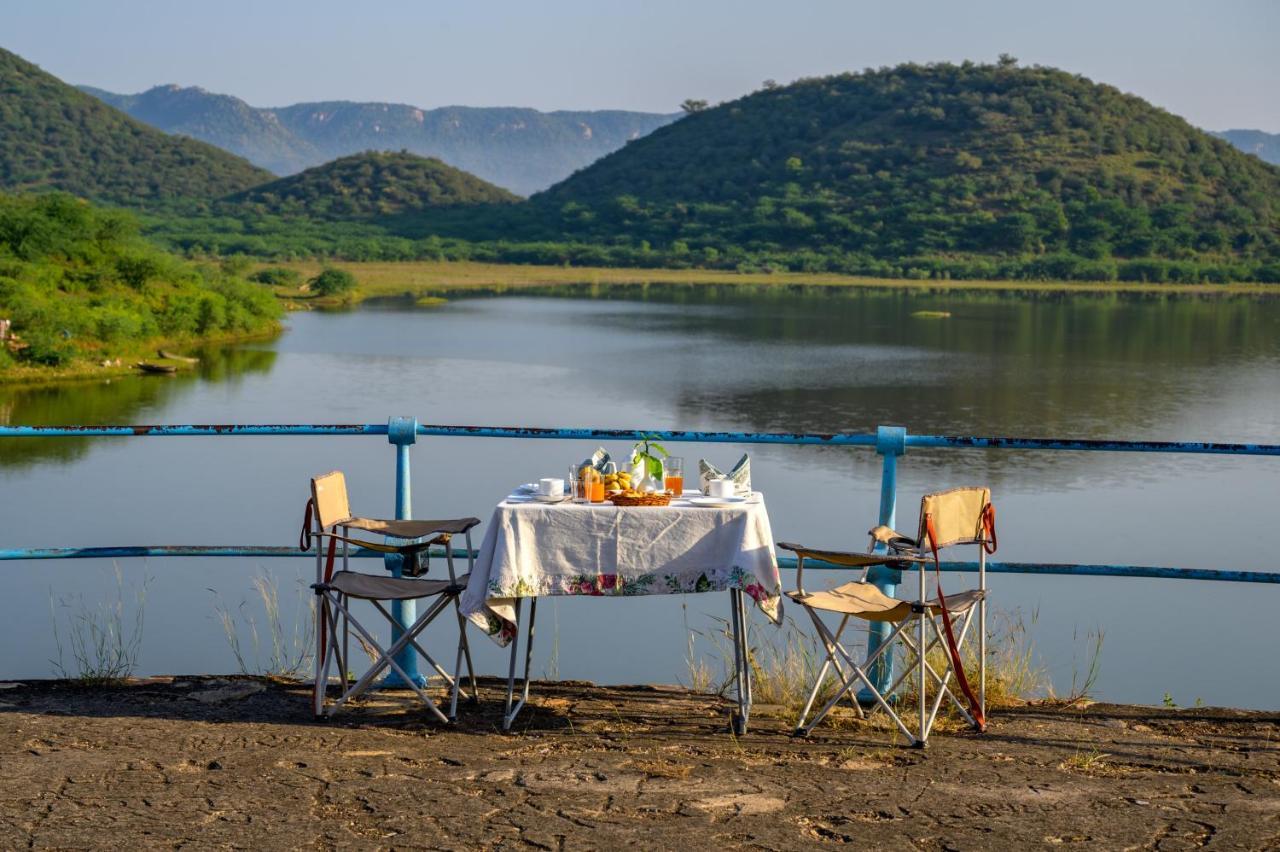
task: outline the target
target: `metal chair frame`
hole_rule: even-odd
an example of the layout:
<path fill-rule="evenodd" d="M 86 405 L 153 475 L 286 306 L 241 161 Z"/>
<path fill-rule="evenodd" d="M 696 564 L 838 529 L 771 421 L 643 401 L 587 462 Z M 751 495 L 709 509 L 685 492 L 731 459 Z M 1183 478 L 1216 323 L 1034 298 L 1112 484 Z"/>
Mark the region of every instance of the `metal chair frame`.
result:
<path fill-rule="evenodd" d="M 968 724 L 978 728 L 976 720 L 949 685 L 956 672 L 950 654 L 945 654 L 943 670 L 939 673 L 926 658 L 931 649 L 946 643 L 935 612 L 938 603 L 927 599 L 924 518 L 922 513 L 920 534 L 914 541 L 883 527 L 872 531 L 872 544 L 887 545 L 888 553 L 854 553 L 819 551 L 780 542 L 779 547 L 797 551 L 797 591 L 788 596 L 802 605 L 810 617 L 825 651 L 825 660 L 814 681 L 794 732 L 796 736 L 806 736 L 847 696 L 859 718 L 867 718 L 882 709 L 913 747 L 925 747 L 944 699 L 948 698 Z M 803 571 L 806 558 L 832 559 L 846 567 L 862 567 L 862 582 L 866 582 L 867 570 L 873 565 L 885 565 L 908 571 L 914 565 L 919 579 L 915 601 L 892 600 L 909 608 L 902 616 L 881 618 L 896 624 L 875 650 L 859 662 L 840 641 L 851 618 L 867 620 L 866 613 L 841 613 L 841 621 L 834 631 L 820 618 L 821 607 L 804 602 Z M 979 674 L 978 704 L 983 717 L 986 709 L 986 552 L 981 539 L 942 545 L 979 544 L 977 597 L 958 615 L 957 652 L 963 649 L 977 614 Z M 910 675 L 918 674 L 918 727 L 913 732 L 891 703 Z M 899 641 L 906 652 L 902 670 L 885 690 L 877 689 L 870 671 Z M 809 715 L 830 669 L 834 668 L 840 685 L 835 693 L 810 720 Z M 856 690 L 860 683 L 873 700 L 869 713 L 865 712 Z M 930 699 L 927 687 L 931 681 L 936 692 Z"/>
<path fill-rule="evenodd" d="M 450 533 L 429 533 L 405 544 L 378 543 L 352 538 L 350 525 L 338 523 L 327 525 L 313 479 L 314 526 L 309 533 L 316 541 L 316 582 L 311 586 L 317 596 L 314 713 L 317 718 L 332 717 L 339 709 L 367 691 L 382 672 L 391 669 L 418 696 L 437 719 L 446 723 L 456 720 L 459 695 L 478 703 L 478 688 L 459 599 L 465 586 L 456 573 Z M 410 576 L 395 581 L 402 591 L 414 591 L 413 584 L 423 585 L 422 594 L 407 599 L 436 599 L 410 626 L 403 628 L 378 598 L 349 595 L 324 574 L 333 567 L 327 564 L 326 548 L 321 545 L 325 538 L 341 543 L 341 572 L 350 573 L 350 549 L 352 544 L 402 558 Z M 460 630 L 454 669 L 452 675 L 418 642 L 419 635 L 452 603 Z M 404 670 L 394 657 L 411 646 L 440 676 L 451 692 L 448 716 Z M 352 598 L 368 600 L 399 636 L 385 649 L 350 611 Z M 377 656 L 371 667 L 352 684 L 348 682 L 351 628 Z M 429 570 L 430 546 L 443 545 L 449 582 L 415 579 Z M 342 690 L 337 699 L 326 706 L 331 664 L 336 662 Z M 468 577 L 475 566 L 470 526 L 465 531 Z M 469 693 L 461 689 L 461 667 L 465 658 L 471 686 Z M 345 481 L 339 481 L 345 506 Z"/>

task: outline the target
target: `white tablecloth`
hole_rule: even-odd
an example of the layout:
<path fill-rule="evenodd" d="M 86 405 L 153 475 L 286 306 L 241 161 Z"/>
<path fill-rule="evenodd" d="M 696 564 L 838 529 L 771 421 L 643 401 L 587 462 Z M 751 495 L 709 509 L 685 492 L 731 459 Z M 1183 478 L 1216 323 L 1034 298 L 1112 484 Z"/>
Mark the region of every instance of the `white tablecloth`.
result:
<path fill-rule="evenodd" d="M 516 633 L 514 602 L 518 598 L 557 595 L 624 595 L 674 594 L 741 589 L 775 622 L 779 622 L 781 585 L 764 498 L 757 494 L 748 503 L 726 508 L 694 507 L 678 499 L 666 507 L 616 507 L 609 503 L 591 504 L 522 502 L 513 497 L 498 504 L 486 528 L 472 574 L 460 601 L 463 614 L 501 644 L 507 644 Z"/>

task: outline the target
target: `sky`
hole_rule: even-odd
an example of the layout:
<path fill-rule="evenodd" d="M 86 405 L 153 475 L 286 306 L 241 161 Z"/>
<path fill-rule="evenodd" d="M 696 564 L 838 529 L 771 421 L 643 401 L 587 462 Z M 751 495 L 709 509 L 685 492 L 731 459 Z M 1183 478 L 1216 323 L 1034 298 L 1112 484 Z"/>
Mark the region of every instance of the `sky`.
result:
<path fill-rule="evenodd" d="M 768 78 L 780 82 L 913 61 L 992 61 L 1007 51 L 1025 64 L 1053 65 L 1138 95 L 1207 129 L 1254 128 L 1280 133 L 1280 0 L 1057 0 L 878 0 L 777 0 L 768 3 L 755 0 L 542 0 L 535 2 L 392 0 L 358 3 L 353 0 L 226 0 L 198 3 L 185 0 L 0 0 L 0 44 L 67 81 L 131 94 L 164 83 L 197 85 L 263 106 L 338 99 L 402 102 L 426 108 L 449 105 L 526 106 L 541 109 L 628 109 L 672 113 L 686 97 L 718 102 L 747 94 Z"/>

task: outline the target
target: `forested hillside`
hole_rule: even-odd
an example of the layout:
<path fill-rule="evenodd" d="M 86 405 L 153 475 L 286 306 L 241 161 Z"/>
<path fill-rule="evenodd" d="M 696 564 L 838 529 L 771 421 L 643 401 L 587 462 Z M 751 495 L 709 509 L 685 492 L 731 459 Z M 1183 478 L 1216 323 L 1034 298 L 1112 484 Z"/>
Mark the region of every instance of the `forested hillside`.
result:
<path fill-rule="evenodd" d="M 16 339 L 0 343 L 0 374 L 16 367 L 67 367 L 138 354 L 154 355 L 154 345 L 160 342 L 180 343 L 266 332 L 275 329 L 281 306 L 266 288 L 246 282 L 214 266 L 199 265 L 168 255 L 137 236 L 135 221 L 126 213 L 104 210 L 65 194 L 55 193 L 30 198 L 0 194 L 0 319 L 10 319 Z"/>
<path fill-rule="evenodd" d="M 272 175 L 233 155 L 204 142 L 170 136 L 141 123 L 66 84 L 10 52 L 0 49 L 0 190 L 15 191 L 61 190 L 92 199 L 130 206 L 157 208 L 179 203 L 202 203 L 271 179 Z"/>
<path fill-rule="evenodd" d="M 683 245 L 696 256 L 711 259 L 728 252 L 804 254 L 819 268 L 853 255 L 865 266 L 883 262 L 918 270 L 999 271 L 997 257 L 1039 263 L 1051 277 L 1114 277 L 1121 265 L 1150 261 L 1152 275 L 1166 274 L 1170 263 L 1235 264 L 1274 263 L 1280 254 L 1280 171 L 1134 96 L 1052 68 L 1019 68 L 1007 58 L 998 65 L 913 65 L 804 81 L 762 91 L 696 114 L 639 140 L 532 199 L 525 238 Z"/>

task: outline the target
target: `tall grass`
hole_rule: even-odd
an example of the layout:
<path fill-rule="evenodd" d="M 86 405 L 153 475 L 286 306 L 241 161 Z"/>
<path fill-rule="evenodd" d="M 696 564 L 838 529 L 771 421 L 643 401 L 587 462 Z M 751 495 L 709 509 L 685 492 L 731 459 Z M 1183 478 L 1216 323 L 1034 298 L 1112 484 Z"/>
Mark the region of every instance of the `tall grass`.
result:
<path fill-rule="evenodd" d="M 776 706 L 787 721 L 796 721 L 826 657 L 819 640 L 787 617 L 780 628 L 752 623 L 748 629 L 749 661 L 753 679 L 753 697 L 756 702 Z M 1015 706 L 1051 693 L 1045 668 L 1038 663 L 1027 622 L 1020 611 L 1006 612 L 992 608 L 988 621 L 987 702 L 989 707 Z M 688 638 L 687 666 L 691 690 L 726 694 L 733 680 L 733 650 L 729 621 L 715 618 L 716 627 L 708 632 L 690 629 L 685 615 Z M 864 652 L 865 623 L 851 621 L 841 641 L 860 662 Z M 977 664 L 976 622 L 962 652 L 965 668 L 976 688 Z M 816 696 L 814 708 L 824 705 L 841 685 L 833 669 L 828 669 Z M 914 700 L 919 677 L 908 677 L 899 688 L 898 700 Z M 927 657 L 931 666 L 940 673 L 946 666 L 943 648 L 933 648 Z M 718 667 L 695 651 L 697 639 L 707 642 Z M 907 660 L 906 649 L 899 646 L 894 671 L 901 672 Z M 1031 613 L 1031 625 L 1036 623 L 1039 613 Z"/>
<path fill-rule="evenodd" d="M 234 613 L 224 604 L 216 591 L 209 589 L 216 597 L 214 611 L 220 622 L 227 642 L 236 660 L 240 673 L 294 678 L 310 669 L 314 660 L 315 621 L 309 588 L 300 573 L 296 578 L 289 627 L 282 615 L 279 591 L 276 579 L 263 572 L 250 580 L 262 615 L 254 611 L 248 598 L 241 600 Z M 241 643 L 241 623 L 248 632 L 250 646 L 247 650 Z M 264 661 L 263 633 L 270 645 Z M 259 630 L 259 616 L 264 620 L 263 629 Z"/>
<path fill-rule="evenodd" d="M 146 594 L 150 579 L 145 576 L 134 594 L 132 613 L 126 611 L 124 578 L 118 564 L 113 563 L 115 595 L 89 604 L 82 593 L 69 598 L 55 599 L 50 589 L 50 604 L 53 634 L 57 651 L 57 661 L 50 661 L 58 677 L 78 680 L 88 685 L 107 685 L 117 683 L 129 677 L 136 667 L 142 643 Z M 67 645 L 63 641 L 63 631 L 59 629 L 59 609 L 65 616 Z M 72 662 L 70 670 L 66 664 L 66 653 L 69 649 Z"/>

